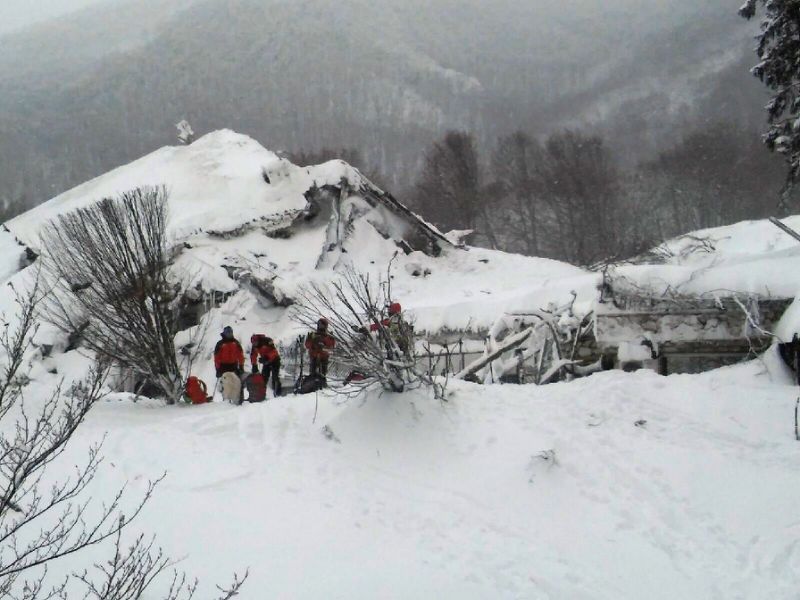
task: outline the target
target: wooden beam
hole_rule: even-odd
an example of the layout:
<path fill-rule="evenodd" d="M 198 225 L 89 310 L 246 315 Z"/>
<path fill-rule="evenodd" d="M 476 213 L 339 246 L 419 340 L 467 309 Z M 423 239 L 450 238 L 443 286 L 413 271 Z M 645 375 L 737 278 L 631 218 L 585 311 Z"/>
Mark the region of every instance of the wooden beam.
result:
<path fill-rule="evenodd" d="M 779 228 L 787 234 L 794 238 L 795 240 L 800 241 L 800 233 L 786 225 L 775 217 L 770 217 L 769 220 L 772 224 Z"/>

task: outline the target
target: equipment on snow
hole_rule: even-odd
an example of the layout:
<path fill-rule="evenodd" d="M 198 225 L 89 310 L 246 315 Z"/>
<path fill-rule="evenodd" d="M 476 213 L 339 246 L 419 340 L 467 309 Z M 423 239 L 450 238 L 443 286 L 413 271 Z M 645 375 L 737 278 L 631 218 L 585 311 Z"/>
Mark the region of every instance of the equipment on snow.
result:
<path fill-rule="evenodd" d="M 316 374 L 312 374 L 302 377 L 295 383 L 295 394 L 300 395 L 313 393 L 327 387 L 327 383 L 326 378 Z"/>
<path fill-rule="evenodd" d="M 795 409 L 795 436 L 797 441 L 800 441 L 800 423 L 798 423 L 798 414 L 800 410 L 800 396 L 796 402 Z"/>
<path fill-rule="evenodd" d="M 367 380 L 367 375 L 363 372 L 356 370 L 352 370 L 347 376 L 344 381 L 344 386 L 352 382 L 359 382 Z"/>
<path fill-rule="evenodd" d="M 255 402 L 262 402 L 266 399 L 267 391 L 267 382 L 264 376 L 257 372 L 248 376 L 245 380 L 244 384 L 248 394 L 247 400 L 252 403 Z"/>
<path fill-rule="evenodd" d="M 185 384 L 184 395 L 186 401 L 192 404 L 202 404 L 211 401 L 207 394 L 207 387 L 205 383 L 195 376 L 190 376 Z"/>
<path fill-rule="evenodd" d="M 242 382 L 240 376 L 233 372 L 228 371 L 222 374 L 221 380 L 222 388 L 222 399 L 235 404 L 241 404 L 242 388 Z"/>

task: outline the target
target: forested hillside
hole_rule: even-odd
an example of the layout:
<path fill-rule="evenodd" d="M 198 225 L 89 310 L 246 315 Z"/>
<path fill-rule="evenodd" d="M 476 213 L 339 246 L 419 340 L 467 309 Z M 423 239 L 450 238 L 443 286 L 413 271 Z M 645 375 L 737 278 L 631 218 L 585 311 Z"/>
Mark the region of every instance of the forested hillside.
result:
<path fill-rule="evenodd" d="M 624 0 L 589 6 L 577 0 L 554 4 L 504 0 L 490 4 L 473 0 L 391 2 L 350 0 L 334 5 L 325 1 L 187 0 L 180 2 L 119 2 L 100 4 L 66 19 L 3 38 L 0 59 L 0 197 L 17 211 L 175 139 L 174 124 L 187 117 L 199 134 L 225 126 L 247 131 L 268 146 L 295 153 L 345 148 L 359 152 L 359 165 L 402 195 L 411 189 L 429 145 L 451 128 L 475 134 L 480 160 L 488 164 L 495 140 L 518 129 L 537 137 L 568 127 L 601 134 L 622 167 L 653 158 L 712 120 L 733 123 L 756 134 L 761 119 L 762 92 L 748 73 L 752 30 L 726 1 L 661 3 Z"/>

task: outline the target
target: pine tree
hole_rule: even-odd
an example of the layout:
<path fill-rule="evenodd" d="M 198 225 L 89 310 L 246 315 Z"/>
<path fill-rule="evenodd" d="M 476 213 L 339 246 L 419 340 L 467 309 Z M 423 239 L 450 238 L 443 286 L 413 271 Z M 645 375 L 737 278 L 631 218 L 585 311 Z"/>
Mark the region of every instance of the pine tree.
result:
<path fill-rule="evenodd" d="M 800 1 L 796 0 L 747 0 L 738 13 L 746 19 L 752 19 L 758 12 L 759 4 L 763 5 L 763 18 L 756 51 L 760 59 L 759 64 L 751 72 L 775 93 L 767 106 L 769 127 L 764 141 L 770 149 L 783 155 L 789 164 L 787 187 L 791 187 L 800 177 L 800 81 Z"/>

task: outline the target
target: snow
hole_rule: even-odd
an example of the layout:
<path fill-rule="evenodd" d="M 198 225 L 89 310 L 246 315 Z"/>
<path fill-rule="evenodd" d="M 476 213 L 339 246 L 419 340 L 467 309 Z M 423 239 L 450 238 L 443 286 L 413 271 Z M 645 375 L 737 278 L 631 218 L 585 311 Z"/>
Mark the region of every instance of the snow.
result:
<path fill-rule="evenodd" d="M 378 278 L 387 277 L 390 261 L 393 291 L 421 332 L 444 331 L 485 332 L 502 313 L 568 301 L 573 290 L 580 290 L 581 300 L 587 307 L 594 299 L 597 276 L 565 263 L 474 248 L 445 248 L 442 256 L 435 258 L 416 251 L 406 257 L 392 240 L 385 239 L 386 230 L 401 236 L 408 225 L 386 211 L 371 209 L 355 223 L 339 249 L 330 253 L 326 236 L 327 221 L 321 220 L 309 227 L 293 226 L 290 239 L 267 237 L 260 225 L 272 230 L 288 226 L 308 206 L 304 193 L 313 186 L 337 185 L 344 179 L 356 186 L 362 176 L 346 163 L 336 160 L 313 167 L 299 168 L 269 151 L 250 138 L 224 129 L 204 136 L 190 145 L 164 148 L 69 191 L 6 223 L 13 235 L 36 250 L 39 231 L 43 224 L 63 213 L 142 185 L 165 185 L 169 191 L 170 232 L 175 244 L 187 244 L 176 263 L 183 281 L 202 285 L 203 289 L 229 293 L 241 288 L 223 267 L 234 267 L 272 281 L 279 293 L 290 299 L 309 281 L 328 281 L 336 271 L 353 266 Z M 271 337 L 288 341 L 299 332 L 286 313 L 276 322 L 273 314 L 268 322 L 260 321 L 260 314 L 235 314 L 235 318 L 262 329 L 268 325 Z M 270 184 L 265 183 L 262 171 L 268 172 Z"/>
<path fill-rule="evenodd" d="M 73 189 L 7 222 L 8 228 L 26 244 L 36 248 L 38 234 L 42 225 L 61 214 L 141 186 L 165 186 L 170 193 L 170 230 L 176 241 L 197 232 L 210 230 L 227 232 L 261 219 L 274 218 L 301 211 L 307 205 L 303 193 L 313 184 L 338 183 L 341 178 L 350 176 L 354 170 L 337 161 L 320 166 L 313 175 L 306 169 L 294 166 L 259 145 L 255 140 L 228 130 L 209 133 L 189 146 L 165 147 L 128 165 L 121 167 Z M 271 184 L 264 182 L 262 170 L 270 174 Z"/>
<path fill-rule="evenodd" d="M 800 254 L 800 243 L 766 220 L 743 222 L 728 226 L 697 231 L 671 240 L 660 246 L 670 257 L 662 264 L 629 265 L 618 267 L 615 272 L 658 294 L 665 293 L 668 289 L 687 294 L 729 296 L 735 293 L 787 298 L 793 298 L 800 287 L 800 272 L 795 268 Z M 792 216 L 782 221 L 794 229 L 800 229 L 800 216 Z M 707 240 L 708 244 L 701 244 L 698 240 Z"/>
<path fill-rule="evenodd" d="M 125 483 L 134 496 L 165 471 L 169 474 L 133 529 L 158 534 L 160 544 L 209 587 L 251 568 L 242 598 L 568 598 L 573 599 L 794 598 L 800 569 L 796 507 L 800 498 L 792 417 L 797 393 L 774 348 L 758 361 L 701 375 L 660 377 L 651 372 L 607 372 L 577 381 L 546 386 L 478 386 L 451 380 L 446 404 L 421 389 L 401 395 L 375 393 L 343 403 L 330 393 L 274 399 L 263 405 L 164 406 L 124 394 L 113 394 L 95 408 L 53 470 L 56 475 L 80 462 L 88 445 L 106 436 L 104 465 L 90 493 L 101 499 Z M 440 256 L 400 251 L 395 241 L 414 225 L 353 195 L 342 202 L 353 222 L 294 220 L 309 207 L 305 194 L 311 187 L 360 182 L 360 173 L 340 161 L 299 169 L 244 135 L 220 130 L 186 146 L 165 148 L 68 192 L 8 223 L 9 232 L 0 230 L 0 284 L 25 289 L 36 269 L 19 270 L 24 244 L 36 250 L 40 226 L 60 214 L 140 185 L 166 185 L 170 191 L 170 235 L 182 249 L 174 266 L 182 280 L 229 296 L 207 316 L 208 336 L 192 373 L 214 385 L 211 349 L 222 326 L 231 324 L 242 341 L 258 331 L 287 343 L 300 333 L 289 309 L 272 304 L 248 281 L 267 281 L 279 298 L 292 299 L 304 284 L 329 282 L 350 266 L 379 278 L 390 276 L 393 294 L 420 333 L 483 336 L 506 314 L 539 311 L 574 300 L 574 320 L 594 309 L 602 276 L 564 263 L 475 248 L 444 247 Z M 714 296 L 737 292 L 794 297 L 800 288 L 796 267 L 800 245 L 767 222 L 746 222 L 667 241 L 662 263 L 618 266 L 616 272 L 657 294 L 671 289 Z M 43 328 L 36 336 L 57 346 L 51 359 L 32 359 L 30 398 L 34 400 L 61 381 L 79 379 L 91 363 L 85 353 L 64 351 L 52 329 Z M 800 330 L 800 303 L 794 303 L 777 329 L 782 336 Z M 72 557 L 53 570 L 53 576 L 84 568 Z M 2 294 L 0 313 L 13 313 L 12 294 Z M 624 346 L 623 355 L 644 357 L 642 346 Z M 177 344 L 188 342 L 194 332 L 180 332 Z M 800 216 L 785 221 L 800 229 Z"/>
<path fill-rule="evenodd" d="M 9 231 L 4 228 L 0 227 L 0 282 L 5 281 L 18 271 L 19 271 L 24 253 L 24 249 Z"/>
<path fill-rule="evenodd" d="M 108 432 L 105 449 L 108 460 L 96 488 L 108 490 L 128 481 L 139 492 L 147 480 L 169 473 L 135 528 L 155 532 L 169 552 L 187 556 L 181 567 L 202 575 L 204 584 L 226 581 L 233 571 L 251 567 L 243 598 L 581 598 L 622 600 L 644 598 L 793 598 L 800 567 L 795 509 L 800 498 L 791 418 L 796 390 L 755 363 L 700 376 L 660 377 L 649 372 L 601 374 L 566 385 L 481 387 L 453 382 L 445 405 L 422 393 L 376 395 L 342 405 L 321 394 L 315 423 L 315 396 L 282 398 L 262 405 L 163 408 L 112 398 L 94 410 L 66 460 L 80 456 L 82 446 Z"/>

